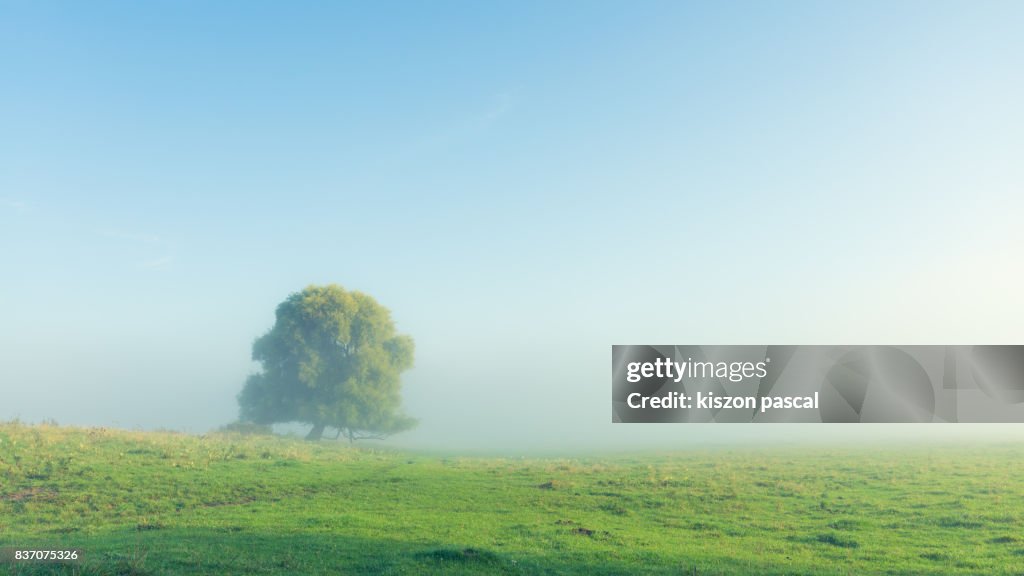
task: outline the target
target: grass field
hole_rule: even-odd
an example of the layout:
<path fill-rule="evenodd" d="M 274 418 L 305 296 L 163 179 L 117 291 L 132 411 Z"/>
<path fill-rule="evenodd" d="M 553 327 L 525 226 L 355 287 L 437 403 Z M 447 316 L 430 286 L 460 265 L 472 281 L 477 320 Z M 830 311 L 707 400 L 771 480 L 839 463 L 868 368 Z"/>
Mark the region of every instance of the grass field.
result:
<path fill-rule="evenodd" d="M 13 574 L 763 574 L 1019 574 L 1024 572 L 1024 447 L 995 444 L 952 446 L 698 450 L 667 454 L 549 459 L 467 458 L 353 448 L 331 442 L 317 445 L 285 438 L 150 433 L 0 423 L 0 546 L 83 549 L 85 561 L 77 565 L 0 565 Z"/>

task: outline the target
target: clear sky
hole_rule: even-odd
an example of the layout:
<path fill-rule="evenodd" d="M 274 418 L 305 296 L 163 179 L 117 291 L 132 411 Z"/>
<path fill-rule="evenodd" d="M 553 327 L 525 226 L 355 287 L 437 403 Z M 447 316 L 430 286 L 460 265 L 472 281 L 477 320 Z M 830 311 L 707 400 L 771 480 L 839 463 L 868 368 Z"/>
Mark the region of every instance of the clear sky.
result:
<path fill-rule="evenodd" d="M 417 365 L 405 378 L 406 409 L 423 423 L 401 441 L 426 446 L 613 444 L 692 429 L 610 425 L 610 347 L 613 343 L 744 344 L 795 343 L 1022 343 L 1024 261 L 1024 4 L 1017 2 L 92 2 L 0 2 L 0 419 L 206 431 L 237 417 L 236 395 L 251 370 L 250 345 L 271 326 L 276 303 L 310 283 L 335 283 L 374 295 L 417 342 Z"/>

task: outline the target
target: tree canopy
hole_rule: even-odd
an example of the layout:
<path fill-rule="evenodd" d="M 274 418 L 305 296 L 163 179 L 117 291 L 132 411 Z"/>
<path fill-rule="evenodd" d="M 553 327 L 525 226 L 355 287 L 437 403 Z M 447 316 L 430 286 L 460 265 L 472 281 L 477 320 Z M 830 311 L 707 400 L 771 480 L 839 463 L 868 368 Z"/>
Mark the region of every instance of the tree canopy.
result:
<path fill-rule="evenodd" d="M 313 425 L 307 439 L 320 439 L 327 427 L 335 427 L 351 441 L 361 438 L 380 437 L 411 428 L 416 422 L 400 411 L 400 374 L 413 365 L 414 345 L 412 338 L 397 333 L 389 311 L 369 295 L 333 284 L 325 286 L 311 286 L 291 295 L 277 307 L 275 325 L 252 345 L 252 358 L 261 364 L 263 370 L 250 376 L 238 398 L 242 420 L 262 424 L 301 422 Z"/>

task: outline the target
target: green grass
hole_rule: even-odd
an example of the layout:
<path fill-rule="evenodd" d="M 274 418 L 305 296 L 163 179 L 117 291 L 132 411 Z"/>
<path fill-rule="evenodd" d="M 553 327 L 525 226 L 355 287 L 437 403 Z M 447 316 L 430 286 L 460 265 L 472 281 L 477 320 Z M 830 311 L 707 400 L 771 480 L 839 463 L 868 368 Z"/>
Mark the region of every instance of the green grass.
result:
<path fill-rule="evenodd" d="M 953 447 L 697 450 L 668 454 L 552 459 L 464 458 L 350 448 L 335 443 L 311 444 L 294 439 L 213 435 L 207 437 L 0 423 L 0 546 L 84 549 L 86 561 L 76 566 L 0 565 L 13 574 L 247 574 L 760 574 L 1020 574 L 1024 568 L 1024 447 L 992 444 Z"/>

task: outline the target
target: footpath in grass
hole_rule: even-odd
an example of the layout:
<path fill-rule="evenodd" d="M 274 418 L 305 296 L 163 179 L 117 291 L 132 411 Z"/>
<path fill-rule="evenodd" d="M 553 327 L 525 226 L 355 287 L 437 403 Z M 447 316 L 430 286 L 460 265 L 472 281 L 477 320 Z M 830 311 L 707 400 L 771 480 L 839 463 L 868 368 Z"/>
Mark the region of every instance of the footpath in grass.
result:
<path fill-rule="evenodd" d="M 0 547 L 83 549 L 84 561 L 76 565 L 0 564 L 11 574 L 588 574 L 1018 574 L 1024 557 L 1024 470 L 1021 447 L 993 444 L 950 446 L 696 450 L 668 454 L 550 459 L 452 457 L 354 448 L 334 443 L 312 444 L 288 438 L 136 432 L 0 423 Z"/>

